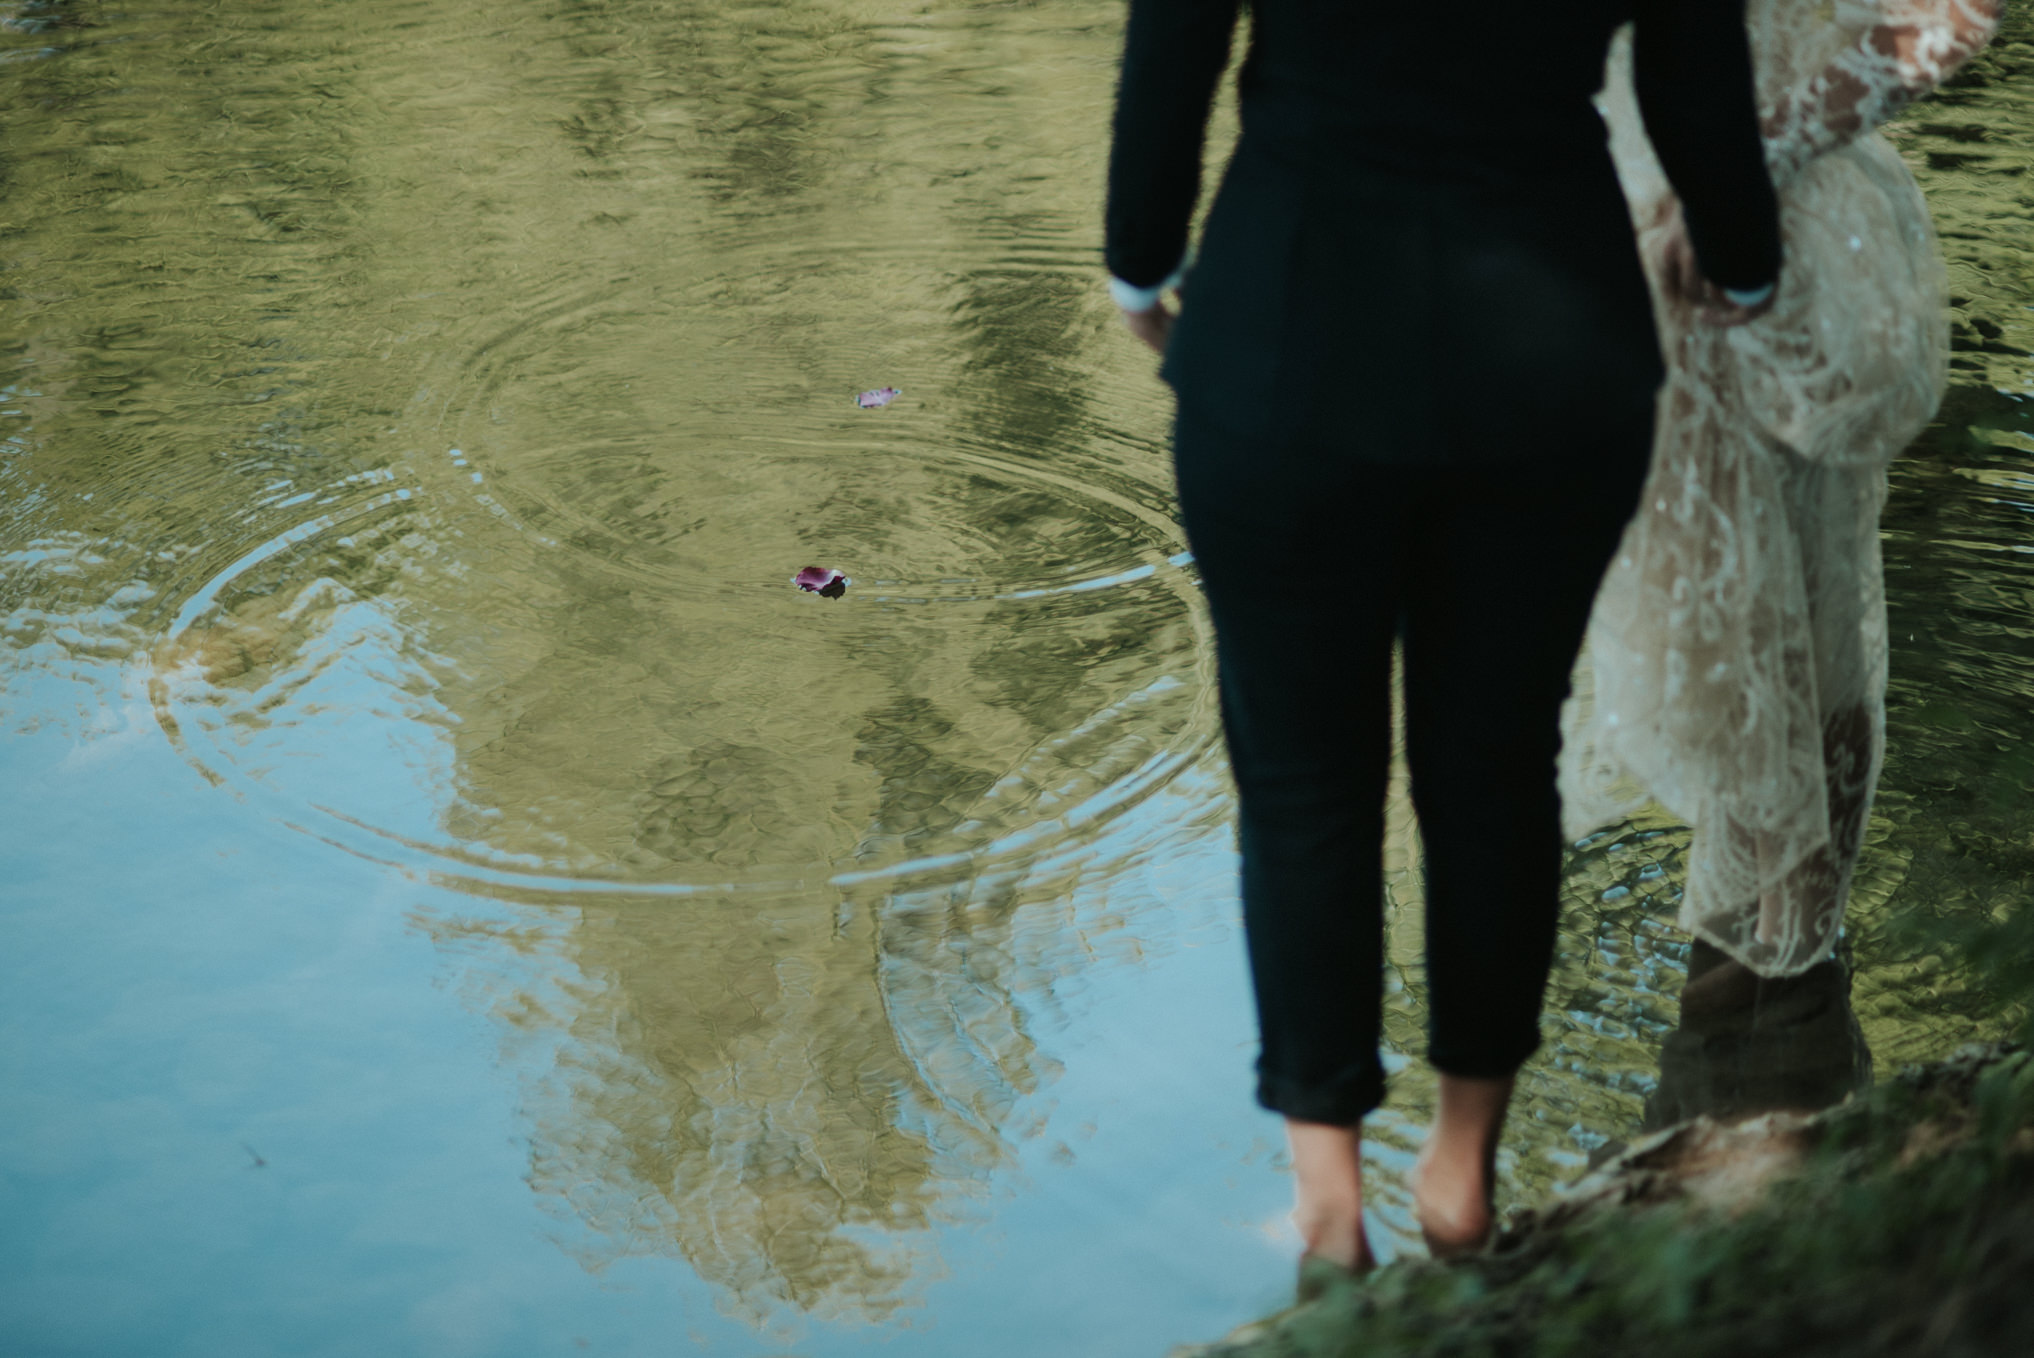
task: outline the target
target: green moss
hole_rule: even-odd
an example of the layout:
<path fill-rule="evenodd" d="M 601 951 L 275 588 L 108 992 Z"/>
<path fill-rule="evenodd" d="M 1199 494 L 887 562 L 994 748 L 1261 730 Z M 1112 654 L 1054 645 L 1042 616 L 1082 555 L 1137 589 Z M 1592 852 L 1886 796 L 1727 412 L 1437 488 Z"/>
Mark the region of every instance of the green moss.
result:
<path fill-rule="evenodd" d="M 1206 1358 L 1333 1358 L 1411 1354 L 1472 1358 L 1592 1358 L 1635 1353 L 1657 1358 L 1729 1355 L 2020 1354 L 2034 1329 L 2034 1064 L 2024 1054 L 1995 1052 L 1905 1074 L 1810 1126 L 1814 1144 L 1799 1172 L 1779 1180 L 1751 1209 L 1734 1216 L 1684 1200 L 1588 1209 L 1568 1220 L 1511 1234 L 1491 1255 L 1451 1265 L 1408 1260 L 1204 1351 Z"/>

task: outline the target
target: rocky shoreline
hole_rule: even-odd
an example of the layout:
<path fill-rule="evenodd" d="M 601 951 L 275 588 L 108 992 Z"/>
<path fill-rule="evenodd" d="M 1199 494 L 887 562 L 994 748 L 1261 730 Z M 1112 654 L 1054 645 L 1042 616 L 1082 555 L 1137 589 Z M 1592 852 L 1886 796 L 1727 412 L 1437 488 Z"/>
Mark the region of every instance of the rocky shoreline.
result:
<path fill-rule="evenodd" d="M 1340 1358 L 1344 1355 L 1576 1356 L 1855 1358 L 1859 1355 L 2024 1355 L 2034 1350 L 2034 1057 L 2015 1046 L 1968 1047 L 1946 1061 L 1910 1068 L 1833 1109 L 1814 1114 L 1772 1112 L 1731 1121 L 1702 1116 L 1656 1132 L 1623 1150 L 1542 1207 L 1515 1216 L 1488 1253 L 1451 1263 L 1407 1259 L 1242 1329 L 1215 1344 L 1175 1350 L 1172 1358 Z"/>

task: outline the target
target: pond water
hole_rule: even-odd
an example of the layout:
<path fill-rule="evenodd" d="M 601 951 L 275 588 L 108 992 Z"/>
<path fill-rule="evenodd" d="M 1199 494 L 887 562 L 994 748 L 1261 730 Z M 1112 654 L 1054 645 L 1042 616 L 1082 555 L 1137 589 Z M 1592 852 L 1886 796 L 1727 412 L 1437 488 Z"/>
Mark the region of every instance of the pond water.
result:
<path fill-rule="evenodd" d="M 1099 194 L 1121 6 L 1109 0 L 919 7 L 869 0 L 573 0 L 516 8 L 439 0 L 112 5 L 0 4 L 0 804 L 0 1083 L 0 1333 L 19 1354 L 1154 1353 L 1246 1320 L 1289 1295 L 1293 1252 L 1274 1120 L 1249 1105 L 1250 1034 L 1204 609 L 1171 507 L 1164 394 L 1098 288 Z M 1913 921 L 1983 919 L 2026 899 L 2034 761 L 2020 737 L 2034 690 L 2034 254 L 2034 30 L 2016 16 L 2000 49 L 1895 131 L 1938 207 L 1957 292 L 1958 371 L 1942 420 L 1895 470 L 1886 541 L 1896 642 L 1888 765 L 1851 928 L 1853 1023 L 1842 974 L 1679 1011 L 1690 949 L 1671 924 L 1685 834 L 1666 821 L 1617 827 L 1578 846 L 1547 1032 L 1505 1161 L 1507 1200 L 1530 1201 L 1648 1121 L 1856 1079 L 1996 1032 L 2014 1015 Z M 1380 1246 L 1415 1249 L 1403 1185 L 1432 1094 L 1421 1073 L 1416 846 L 1399 804 L 1392 834 L 1394 1094 L 1369 1146 Z M 791 585 L 814 564 L 850 578 L 833 599 Z"/>

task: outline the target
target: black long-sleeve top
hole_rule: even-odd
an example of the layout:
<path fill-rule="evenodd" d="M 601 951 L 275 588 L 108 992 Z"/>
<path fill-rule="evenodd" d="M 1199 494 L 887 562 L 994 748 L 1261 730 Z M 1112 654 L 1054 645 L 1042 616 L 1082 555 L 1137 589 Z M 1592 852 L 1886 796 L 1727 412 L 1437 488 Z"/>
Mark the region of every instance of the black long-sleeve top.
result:
<path fill-rule="evenodd" d="M 1777 204 L 1761 153 L 1742 0 L 1454 0 L 1446 5 L 1365 3 L 1361 0 L 1252 0 L 1250 45 L 1239 79 L 1245 135 L 1275 146 L 1286 159 L 1354 171 L 1366 166 L 1416 176 L 1531 176 L 1568 158 L 1601 152 L 1605 131 L 1592 103 L 1612 31 L 1627 20 L 1635 22 L 1634 78 L 1647 132 L 1680 199 L 1700 267 L 1717 285 L 1751 291 L 1775 280 L 1781 264 Z M 1106 262 L 1113 275 L 1139 287 L 1156 284 L 1179 264 L 1198 193 L 1202 146 L 1216 83 L 1226 64 L 1241 0 L 1131 0 L 1108 184 Z"/>

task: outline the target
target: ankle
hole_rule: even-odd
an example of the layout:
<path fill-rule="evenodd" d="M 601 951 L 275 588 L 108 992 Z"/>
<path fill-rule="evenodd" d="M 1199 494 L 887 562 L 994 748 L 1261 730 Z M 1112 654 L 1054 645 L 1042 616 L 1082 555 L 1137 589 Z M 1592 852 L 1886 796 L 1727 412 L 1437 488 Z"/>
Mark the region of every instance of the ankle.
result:
<path fill-rule="evenodd" d="M 1309 1253 L 1345 1267 L 1358 1270 L 1369 1266 L 1369 1253 L 1363 1225 L 1360 1127 L 1347 1128 L 1288 1120 L 1286 1124 L 1295 1180 L 1295 1205 L 1291 1218 Z"/>
<path fill-rule="evenodd" d="M 1359 1271 L 1368 1266 L 1370 1256 L 1360 1204 L 1340 1203 L 1326 1208 L 1316 1205 L 1297 1205 L 1291 1219 L 1300 1235 L 1306 1255 L 1325 1259 L 1351 1271 Z"/>
<path fill-rule="evenodd" d="M 1414 1190 L 1419 1214 L 1431 1241 L 1437 1236 L 1464 1240 L 1480 1236 L 1488 1229 L 1493 1209 L 1496 1153 L 1514 1082 L 1513 1078 L 1483 1079 L 1442 1074 L 1435 1119 L 1421 1152 Z"/>
<path fill-rule="evenodd" d="M 1436 1115 L 1430 1135 L 1448 1152 L 1459 1154 L 1477 1153 L 1486 1159 L 1494 1157 L 1515 1084 L 1515 1077 L 1486 1078 L 1440 1075 Z"/>

